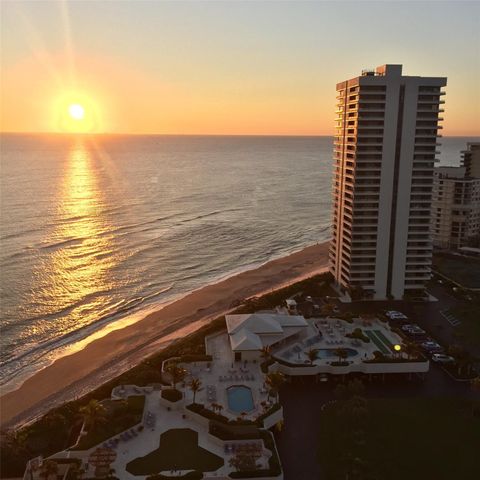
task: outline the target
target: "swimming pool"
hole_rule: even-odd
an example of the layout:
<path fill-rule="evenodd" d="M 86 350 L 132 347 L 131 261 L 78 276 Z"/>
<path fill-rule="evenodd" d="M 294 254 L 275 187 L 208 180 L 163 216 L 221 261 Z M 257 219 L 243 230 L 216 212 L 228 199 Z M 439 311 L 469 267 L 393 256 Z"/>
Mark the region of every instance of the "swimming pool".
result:
<path fill-rule="evenodd" d="M 254 408 L 253 396 L 250 388 L 249 387 L 238 385 L 240 386 L 232 386 L 227 389 L 227 396 L 229 409 L 236 413 L 247 412 L 252 411 Z"/>
<path fill-rule="evenodd" d="M 338 358 L 338 356 L 336 353 L 336 349 L 319 349 L 317 353 L 317 358 L 321 359 L 332 358 Z M 345 348 L 346 354 L 347 352 L 347 357 L 352 357 L 358 354 L 358 351 L 354 349 L 349 348 Z"/>

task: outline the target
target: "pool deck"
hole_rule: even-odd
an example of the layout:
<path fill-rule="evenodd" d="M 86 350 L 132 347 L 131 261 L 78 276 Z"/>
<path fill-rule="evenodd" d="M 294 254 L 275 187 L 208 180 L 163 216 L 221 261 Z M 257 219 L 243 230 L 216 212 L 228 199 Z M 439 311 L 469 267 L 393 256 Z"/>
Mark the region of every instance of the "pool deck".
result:
<path fill-rule="evenodd" d="M 390 329 L 388 323 L 375 319 L 367 319 L 357 318 L 351 323 L 341 319 L 332 318 L 308 319 L 309 326 L 298 338 L 293 338 L 287 343 L 276 349 L 272 353 L 273 357 L 294 364 L 311 364 L 306 353 L 309 349 L 322 349 L 334 350 L 339 348 L 357 350 L 357 355 L 349 356 L 346 360 L 353 364 L 360 364 L 365 360 L 374 359 L 374 351 L 380 351 L 386 355 L 392 355 L 391 345 L 403 343 L 401 337 Z M 365 335 L 370 338 L 370 342 L 364 342 L 358 339 L 346 337 L 347 334 L 351 334 L 356 328 L 360 328 Z M 329 365 L 333 361 L 338 361 L 338 357 L 334 356 L 327 358 L 318 358 L 314 361 L 313 365 L 324 366 Z M 402 352 L 398 357 L 407 357 Z"/>
<path fill-rule="evenodd" d="M 222 441 L 215 441 L 210 435 L 204 425 L 185 415 L 183 409 L 168 409 L 161 401 L 161 391 L 155 391 L 145 392 L 144 429 L 128 441 L 121 441 L 115 449 L 117 456 L 111 465 L 119 478 L 129 480 L 139 480 L 147 477 L 130 474 L 126 469 L 127 464 L 138 457 L 143 457 L 158 447 L 161 434 L 171 429 L 188 428 L 198 433 L 198 445 L 212 453 L 224 459 L 224 465 L 214 472 L 209 472 L 208 476 L 215 478 L 226 478 L 233 469 L 229 465 L 229 459 L 235 454 L 226 452 Z M 56 458 L 74 457 L 82 459 L 85 465 L 89 457 L 101 444 L 84 451 L 65 451 L 55 455 Z M 263 446 L 263 453 L 258 462 L 263 468 L 268 468 L 268 462 L 271 452 Z M 153 421 L 148 427 L 145 420 L 148 412 Z M 91 466 L 87 469 L 87 474 L 93 474 L 94 470 Z M 228 444 L 241 444 L 243 441 L 232 441 Z M 254 442 L 261 442 L 261 440 L 254 440 Z"/>
<path fill-rule="evenodd" d="M 186 379 L 187 385 L 191 377 L 201 378 L 202 384 L 202 390 L 196 394 L 196 403 L 202 403 L 206 406 L 210 406 L 212 402 L 222 405 L 221 414 L 233 419 L 239 417 L 238 413 L 230 410 L 228 404 L 227 387 L 242 385 L 250 388 L 253 398 L 254 408 L 243 418 L 248 419 L 257 417 L 262 411 L 261 402 L 268 402 L 267 390 L 264 384 L 264 376 L 258 362 L 234 362 L 227 333 L 222 333 L 206 339 L 206 352 L 214 357 L 209 368 L 205 362 L 192 363 L 183 365 L 190 374 Z M 193 394 L 186 388 L 186 404 L 193 402 Z M 213 387 L 213 395 L 208 392 L 208 386 Z"/>

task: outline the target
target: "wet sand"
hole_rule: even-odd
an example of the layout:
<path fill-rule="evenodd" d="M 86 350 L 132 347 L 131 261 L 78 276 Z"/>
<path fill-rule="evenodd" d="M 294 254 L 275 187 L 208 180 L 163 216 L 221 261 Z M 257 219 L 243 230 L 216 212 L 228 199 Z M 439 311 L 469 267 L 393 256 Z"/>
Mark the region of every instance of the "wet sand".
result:
<path fill-rule="evenodd" d="M 93 389 L 130 368 L 152 353 L 196 330 L 209 321 L 230 310 L 233 302 L 276 289 L 325 270 L 328 262 L 328 242 L 320 244 L 311 246 L 285 257 L 271 261 L 255 269 L 243 272 L 220 282 L 204 287 L 181 298 L 148 315 L 140 321 L 110 333 L 90 343 L 82 350 L 61 358 L 28 379 L 17 389 L 0 397 L 1 427 L 21 424 L 32 420 L 55 406 L 78 397 Z"/>

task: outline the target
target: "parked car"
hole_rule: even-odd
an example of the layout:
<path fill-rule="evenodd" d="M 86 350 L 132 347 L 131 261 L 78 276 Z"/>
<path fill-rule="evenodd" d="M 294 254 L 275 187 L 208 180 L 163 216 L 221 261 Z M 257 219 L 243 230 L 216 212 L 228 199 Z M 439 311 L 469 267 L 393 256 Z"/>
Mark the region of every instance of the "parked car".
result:
<path fill-rule="evenodd" d="M 433 359 L 431 360 L 437 363 L 446 364 L 448 364 L 455 363 L 455 359 L 451 356 L 444 354 L 438 353 L 434 353 L 431 358 Z"/>
<path fill-rule="evenodd" d="M 421 348 L 428 353 L 442 353 L 443 349 L 441 345 L 440 345 L 436 342 L 432 340 L 428 340 L 430 341 L 426 341 L 421 344 Z"/>
<path fill-rule="evenodd" d="M 394 320 L 407 320 L 408 318 L 406 315 L 401 312 L 397 311 L 386 311 L 385 314 L 389 319 Z"/>
<path fill-rule="evenodd" d="M 406 333 L 412 335 L 423 335 L 427 332 L 415 324 L 406 324 L 408 325 L 404 325 L 400 328 Z"/>

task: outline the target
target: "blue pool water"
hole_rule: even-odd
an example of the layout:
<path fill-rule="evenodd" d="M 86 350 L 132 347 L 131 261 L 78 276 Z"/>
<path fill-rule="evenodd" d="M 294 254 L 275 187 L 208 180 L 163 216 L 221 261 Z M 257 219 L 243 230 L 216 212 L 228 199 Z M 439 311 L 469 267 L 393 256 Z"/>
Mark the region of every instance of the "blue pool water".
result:
<path fill-rule="evenodd" d="M 245 386 L 233 386 L 228 388 L 227 389 L 227 394 L 229 409 L 236 413 L 247 412 L 254 410 L 254 404 L 251 389 Z"/>
<path fill-rule="evenodd" d="M 317 358 L 321 359 L 330 358 L 338 358 L 338 355 L 334 352 L 336 352 L 336 349 L 319 349 L 317 354 Z M 348 357 L 352 357 L 358 354 L 358 351 L 354 349 L 348 348 L 345 349 Z"/>

